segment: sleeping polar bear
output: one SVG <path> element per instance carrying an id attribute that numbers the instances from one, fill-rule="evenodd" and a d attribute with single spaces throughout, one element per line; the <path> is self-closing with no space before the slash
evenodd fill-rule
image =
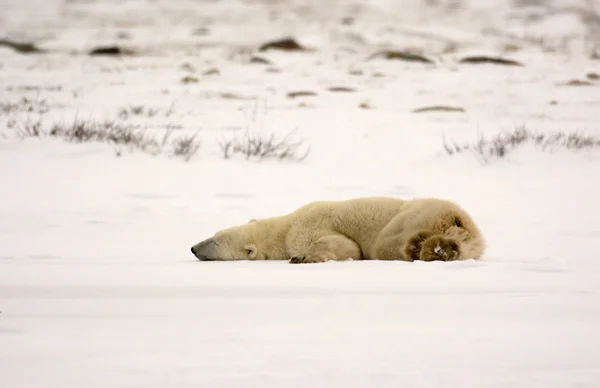
<path id="1" fill-rule="evenodd" d="M 195 245 L 190 250 L 200 260 L 288 260 L 292 263 L 313 263 L 349 259 L 423 261 L 477 259 L 485 252 L 485 242 L 480 231 L 470 216 L 454 202 L 433 198 L 423 198 L 407 200 L 382 197 L 372 197 L 337 201 L 325 201 L 313 202 L 283 216 L 252 220 L 246 224 L 218 231 L 214 236 Z"/>

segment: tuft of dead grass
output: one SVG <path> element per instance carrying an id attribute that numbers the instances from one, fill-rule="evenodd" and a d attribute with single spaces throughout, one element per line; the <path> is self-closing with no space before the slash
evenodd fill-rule
<path id="1" fill-rule="evenodd" d="M 219 144 L 222 154 L 225 159 L 229 159 L 238 154 L 242 156 L 247 160 L 252 159 L 261 160 L 265 159 L 288 160 L 298 162 L 305 160 L 309 153 L 311 147 L 307 147 L 302 153 L 301 150 L 304 145 L 304 141 L 295 139 L 296 129 L 282 136 L 272 133 L 267 134 L 253 133 L 246 131 L 242 136 L 236 136 L 220 141 Z"/>
<path id="2" fill-rule="evenodd" d="M 152 118 L 161 114 L 165 117 L 170 117 L 174 113 L 175 109 L 175 103 L 172 103 L 166 110 L 162 111 L 158 108 L 141 105 L 131 105 L 124 107 L 120 108 L 117 113 L 117 117 L 122 120 L 126 120 L 132 117 L 143 117 Z"/>
<path id="3" fill-rule="evenodd" d="M 30 116 L 25 121 L 20 123 L 13 119 L 7 123 L 7 127 L 11 128 L 16 130 L 19 137 L 23 139 L 29 137 L 40 137 L 43 133 L 42 121 L 41 117 L 33 120 Z"/>
<path id="4" fill-rule="evenodd" d="M 488 162 L 493 159 L 501 159 L 507 156 L 511 152 L 520 147 L 527 144 L 532 144 L 543 151 L 561 148 L 573 151 L 579 151 L 587 149 L 600 148 L 600 135 L 592 135 L 575 132 L 536 133 L 528 129 L 524 126 L 519 126 L 512 131 L 498 134 L 489 139 L 480 134 L 475 142 L 459 144 L 453 141 L 449 143 L 444 136 L 443 145 L 445 152 L 449 155 L 454 155 L 466 152 L 473 152 L 479 156 L 486 162 Z"/>
<path id="5" fill-rule="evenodd" d="M 47 135 L 60 138 L 68 142 L 78 143 L 101 142 L 121 146 L 127 146 L 131 148 L 154 154 L 159 152 L 158 142 L 136 126 L 127 123 L 122 121 L 112 120 L 97 121 L 93 120 L 79 120 L 77 119 L 70 123 L 58 122 L 51 125 Z"/>
<path id="6" fill-rule="evenodd" d="M 23 97 L 21 99 L 14 101 L 0 101 L 0 114 L 7 115 L 19 112 L 32 113 L 42 115 L 46 113 L 50 110 L 50 106 L 46 99 L 38 99 Z"/>
<path id="7" fill-rule="evenodd" d="M 13 123 L 12 125 L 21 139 L 36 137 L 47 137 L 57 138 L 70 143 L 106 143 L 115 147 L 117 156 L 121 156 L 123 148 L 133 151 L 139 151 L 153 155 L 158 155 L 165 152 L 189 162 L 201 147 L 197 135 L 186 135 L 174 136 L 173 126 L 167 127 L 161 139 L 156 136 L 156 132 L 151 133 L 144 128 L 119 120 L 89 120 L 75 119 L 70 122 L 58 121 L 46 125 L 42 117 L 34 120 L 29 118 L 21 123 Z"/>
<path id="8" fill-rule="evenodd" d="M 197 139 L 197 134 L 187 136 L 182 136 L 174 139 L 171 143 L 171 152 L 174 156 L 179 157 L 188 162 L 197 152 L 200 147 L 200 143 Z"/>

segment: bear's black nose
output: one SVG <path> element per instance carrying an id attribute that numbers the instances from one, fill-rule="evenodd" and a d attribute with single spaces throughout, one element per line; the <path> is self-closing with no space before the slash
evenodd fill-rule
<path id="1" fill-rule="evenodd" d="M 193 246 L 191 249 L 191 252 L 195 255 L 196 255 L 196 251 L 195 253 L 194 248 Z"/>

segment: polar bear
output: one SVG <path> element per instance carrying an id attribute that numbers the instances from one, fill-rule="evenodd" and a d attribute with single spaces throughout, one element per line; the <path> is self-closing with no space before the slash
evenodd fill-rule
<path id="1" fill-rule="evenodd" d="M 219 231 L 212 237 L 198 243 L 191 248 L 192 253 L 201 261 L 214 260 L 287 260 L 291 263 L 315 263 L 333 260 L 364 260 L 445 261 L 480 258 L 484 252 L 486 244 L 479 229 L 471 217 L 455 203 L 444 199 L 431 198 L 401 199 L 385 197 L 368 197 L 336 201 L 320 201 L 307 204 L 288 214 L 262 219 L 252 219 L 248 223 Z"/>

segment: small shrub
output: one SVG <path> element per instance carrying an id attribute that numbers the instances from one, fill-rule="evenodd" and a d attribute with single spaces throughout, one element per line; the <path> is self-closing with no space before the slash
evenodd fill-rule
<path id="1" fill-rule="evenodd" d="M 50 109 L 49 105 L 45 99 L 33 99 L 24 97 L 17 101 L 6 101 L 0 102 L 0 114 L 4 114 L 6 115 L 11 114 L 15 112 L 19 112 L 34 113 L 40 115 L 47 113 Z"/>
<path id="2" fill-rule="evenodd" d="M 120 108 L 117 114 L 118 117 L 123 120 L 127 120 L 131 116 L 143 116 L 151 118 L 158 114 L 158 110 L 154 108 L 149 108 L 142 105 L 132 106 L 125 108 Z"/>
<path id="3" fill-rule="evenodd" d="M 577 151 L 592 148 L 600 148 L 600 135 L 586 135 L 581 133 L 575 132 L 568 133 L 560 132 L 550 134 L 546 133 L 535 133 L 522 126 L 516 128 L 511 132 L 501 133 L 496 135 L 490 139 L 485 139 L 482 135 L 478 135 L 478 139 L 473 143 L 469 143 L 457 144 L 455 141 L 449 142 L 444 137 L 443 142 L 443 146 L 447 154 L 452 155 L 467 151 L 475 152 L 487 162 L 491 159 L 499 159 L 503 158 L 511 152 L 521 146 L 527 144 L 532 144 L 543 151 L 556 148 L 562 148 L 573 151 Z"/>
<path id="4" fill-rule="evenodd" d="M 16 124 L 16 122 L 10 123 L 8 125 L 9 127 L 14 124 L 17 129 L 18 133 L 21 138 L 34 137 L 38 137 L 42 135 L 42 119 L 38 118 L 37 120 L 33 120 L 29 118 L 24 122 L 20 125 Z"/>
<path id="5" fill-rule="evenodd" d="M 294 140 L 295 130 L 283 136 L 278 136 L 275 134 L 253 134 L 247 131 L 240 137 L 235 137 L 221 141 L 219 145 L 225 159 L 229 159 L 236 154 L 244 156 L 247 160 L 252 158 L 260 160 L 265 159 L 289 160 L 299 162 L 304 160 L 308 155 L 309 151 L 309 147 L 302 153 L 298 152 L 304 144 L 304 140 Z"/>
<path id="6" fill-rule="evenodd" d="M 189 161 L 196 153 L 200 147 L 200 143 L 196 138 L 197 134 L 189 136 L 184 136 L 177 138 L 172 141 L 172 154 L 185 160 L 185 161 Z"/>
<path id="7" fill-rule="evenodd" d="M 149 136 L 137 127 L 120 121 L 88 121 L 76 120 L 69 124 L 56 123 L 51 126 L 48 135 L 61 138 L 69 142 L 81 143 L 94 142 L 103 142 L 120 146 L 125 146 L 154 154 L 158 153 L 160 147 L 157 140 Z"/>
<path id="8" fill-rule="evenodd" d="M 149 107 L 142 105 L 132 105 L 120 108 L 117 113 L 117 117 L 122 120 L 126 120 L 131 117 L 145 117 L 152 118 L 158 115 L 161 111 L 157 108 Z M 163 112 L 164 117 L 168 117 L 172 115 L 174 111 L 174 102 L 168 109 Z"/>

